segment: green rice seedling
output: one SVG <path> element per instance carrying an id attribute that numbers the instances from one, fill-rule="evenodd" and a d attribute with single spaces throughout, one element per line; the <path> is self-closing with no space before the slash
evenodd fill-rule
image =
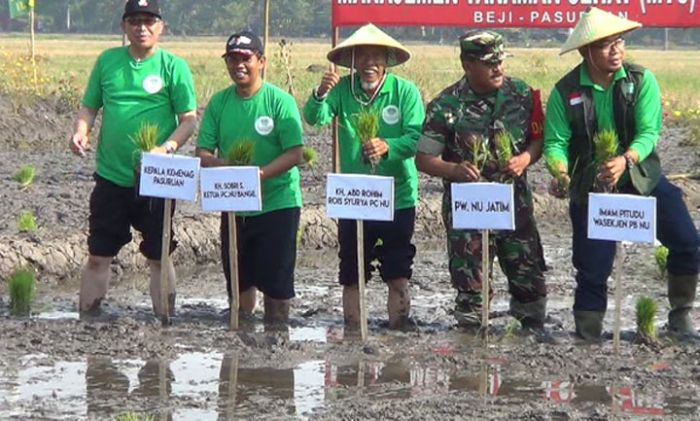
<path id="1" fill-rule="evenodd" d="M 498 157 L 498 161 L 501 167 L 506 166 L 513 156 L 513 136 L 509 131 L 505 130 L 501 130 L 496 133 L 495 137 L 495 141 Z"/>
<path id="2" fill-rule="evenodd" d="M 654 254 L 655 259 L 659 272 L 662 277 L 666 274 L 667 260 L 669 251 L 667 247 L 663 245 L 656 247 Z"/>
<path id="3" fill-rule="evenodd" d="M 553 157 L 549 156 L 545 160 L 545 164 L 547 169 L 550 173 L 557 181 L 560 186 L 565 186 L 567 182 L 565 175 L 561 170 L 563 163 L 559 160 Z"/>
<path id="4" fill-rule="evenodd" d="M 237 166 L 246 166 L 251 164 L 253 160 L 255 149 L 255 142 L 248 140 L 237 142 L 225 153 L 226 159 L 230 165 Z"/>
<path id="5" fill-rule="evenodd" d="M 306 166 L 310 168 L 314 168 L 317 163 L 318 157 L 318 153 L 316 149 L 310 146 L 303 146 L 303 161 Z"/>
<path id="6" fill-rule="evenodd" d="M 657 335 L 655 321 L 658 309 L 657 303 L 651 297 L 642 296 L 637 300 L 636 307 L 636 318 L 638 334 L 640 339 L 654 342 L 656 341 Z"/>
<path id="7" fill-rule="evenodd" d="M 353 121 L 355 125 L 358 136 L 362 144 L 364 144 L 370 140 L 378 136 L 379 128 L 379 121 L 380 117 L 378 113 L 368 107 L 363 107 L 358 113 L 353 116 Z M 372 173 L 374 173 L 378 162 L 368 159 L 369 162 L 372 168 Z"/>
<path id="8" fill-rule="evenodd" d="M 17 224 L 19 232 L 35 232 L 38 228 L 37 218 L 32 211 L 23 211 L 20 215 Z"/>
<path id="9" fill-rule="evenodd" d="M 140 415 L 134 412 L 128 412 L 117 415 L 115 418 L 115 421 L 155 421 L 154 417 L 150 415 Z"/>
<path id="10" fill-rule="evenodd" d="M 141 126 L 134 136 L 128 136 L 137 147 L 139 151 L 148 152 L 157 146 L 160 133 L 159 125 L 145 122 Z"/>
<path id="11" fill-rule="evenodd" d="M 36 174 L 36 168 L 31 165 L 24 165 L 16 172 L 14 176 L 14 180 L 20 183 L 21 187 L 27 187 L 32 184 L 35 178 Z"/>
<path id="12" fill-rule="evenodd" d="M 368 107 L 363 107 L 358 113 L 353 116 L 353 118 L 360 141 L 364 144 L 371 139 L 377 137 L 379 129 L 379 114 Z"/>
<path id="13" fill-rule="evenodd" d="M 488 147 L 488 142 L 482 135 L 477 135 L 473 137 L 472 149 L 473 163 L 479 171 L 482 171 L 487 161 L 491 158 L 491 154 Z"/>
<path id="14" fill-rule="evenodd" d="M 32 269 L 27 267 L 23 267 L 15 270 L 9 277 L 10 309 L 13 314 L 19 316 L 28 315 L 31 308 L 31 303 L 33 299 L 35 286 L 35 275 Z"/>
<path id="15" fill-rule="evenodd" d="M 598 132 L 594 137 L 593 141 L 595 148 L 595 165 L 597 166 L 614 157 L 618 154 L 619 142 L 617 135 L 614 130 L 605 129 Z"/>
<path id="16" fill-rule="evenodd" d="M 518 331 L 522 328 L 521 322 L 517 319 L 513 319 L 511 322 L 506 325 L 505 330 L 504 337 L 507 338 L 511 338 L 515 336 Z"/>

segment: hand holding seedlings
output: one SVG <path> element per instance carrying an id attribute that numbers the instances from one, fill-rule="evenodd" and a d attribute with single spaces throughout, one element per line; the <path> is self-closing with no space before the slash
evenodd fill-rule
<path id="1" fill-rule="evenodd" d="M 336 86 L 340 79 L 340 75 L 333 69 L 333 66 L 330 66 L 329 70 L 323 75 L 321 82 L 315 94 L 319 97 L 323 97 L 329 92 Z"/>
<path id="2" fill-rule="evenodd" d="M 449 174 L 448 179 L 455 182 L 468 182 L 475 181 L 479 180 L 480 176 L 480 171 L 474 164 L 469 161 L 464 161 L 461 163 L 457 163 L 453 164 Z"/>
<path id="3" fill-rule="evenodd" d="M 504 172 L 512 176 L 518 177 L 522 175 L 525 170 L 527 169 L 531 162 L 531 154 L 527 151 L 513 157 L 508 161 L 503 169 Z"/>
<path id="4" fill-rule="evenodd" d="M 567 173 L 566 167 L 563 162 L 551 157 L 547 157 L 545 163 L 548 170 L 553 177 L 549 185 L 548 190 L 549 194 L 558 198 L 565 198 L 568 194 L 570 179 Z"/>
<path id="5" fill-rule="evenodd" d="M 627 166 L 625 157 L 621 155 L 612 158 L 604 162 L 600 166 L 600 171 L 598 176 L 599 180 L 609 186 L 615 186 L 624 172 Z"/>
<path id="6" fill-rule="evenodd" d="M 365 156 L 373 162 L 378 162 L 384 155 L 388 153 L 389 147 L 386 141 L 381 138 L 376 137 L 370 139 L 363 143 L 363 151 Z"/>

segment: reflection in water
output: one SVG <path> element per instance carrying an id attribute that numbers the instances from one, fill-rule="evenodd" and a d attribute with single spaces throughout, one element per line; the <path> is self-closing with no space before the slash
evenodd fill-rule
<path id="1" fill-rule="evenodd" d="M 88 418 L 99 418 L 111 413 L 115 401 L 124 401 L 128 398 L 129 390 L 129 380 L 127 376 L 120 372 L 110 359 L 105 357 L 88 357 L 85 374 L 86 388 L 87 412 Z"/>
<path id="2" fill-rule="evenodd" d="M 11 417 L 22 419 L 49 411 L 58 418 L 108 419 L 127 410 L 156 415 L 157 420 L 217 418 L 221 420 L 264 416 L 282 418 L 310 416 L 327 402 L 353 399 L 358 395 L 374 400 L 401 399 L 424 396 L 463 393 L 507 399 L 508 404 L 539 401 L 580 408 L 592 403 L 606 405 L 613 414 L 628 414 L 654 417 L 668 415 L 693 417 L 699 408 L 691 393 L 661 389 L 639 391 L 623 385 L 579 384 L 557 379 L 534 380 L 517 373 L 510 379 L 506 361 L 494 359 L 486 361 L 472 371 L 457 371 L 453 367 L 445 368 L 436 363 L 422 363 L 407 357 L 396 356 L 380 361 L 360 360 L 350 364 L 339 364 L 332 359 L 307 361 L 289 368 L 248 366 L 238 354 L 194 353 L 182 355 L 171 362 L 167 360 L 134 361 L 130 360 L 113 360 L 103 357 L 88 357 L 85 363 L 49 362 L 42 356 L 27 356 L 19 369 L 0 373 L 0 419 Z"/>
<path id="3" fill-rule="evenodd" d="M 255 404 L 258 398 L 263 397 L 267 400 L 292 402 L 286 409 L 286 415 L 295 415 L 294 396 L 294 389 L 295 385 L 293 369 L 255 368 L 239 368 L 238 354 L 224 354 L 219 375 L 219 396 L 218 406 L 220 419 L 231 419 L 236 415 L 237 409 L 245 409 L 248 403 Z"/>

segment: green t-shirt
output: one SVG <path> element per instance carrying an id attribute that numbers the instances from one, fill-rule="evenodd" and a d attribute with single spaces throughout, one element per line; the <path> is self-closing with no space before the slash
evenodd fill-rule
<path id="1" fill-rule="evenodd" d="M 654 74 L 646 68 L 641 83 L 639 97 L 634 109 L 636 125 L 636 131 L 630 147 L 638 153 L 641 161 L 647 158 L 655 148 L 661 132 L 663 115 L 659 85 Z M 554 87 L 548 101 L 545 122 L 545 137 L 544 152 L 547 157 L 551 157 L 564 163 L 568 166 L 569 162 L 568 149 L 571 138 L 572 132 L 568 119 L 564 100 L 558 90 Z M 593 82 L 585 65 L 581 65 L 580 84 L 591 88 L 596 114 L 598 130 L 607 129 L 616 130 L 613 109 L 613 100 L 614 82 L 627 76 L 625 69 L 621 68 L 614 74 L 613 81 L 607 89 Z"/>
<path id="2" fill-rule="evenodd" d="M 379 136 L 388 143 L 389 151 L 376 168 L 376 175 L 389 176 L 394 177 L 395 189 L 395 209 L 404 209 L 416 206 L 418 195 L 418 177 L 414 159 L 425 116 L 425 110 L 418 88 L 412 83 L 389 72 L 379 93 L 371 104 L 371 109 L 379 114 Z M 322 126 L 331 122 L 334 117 L 339 117 L 340 173 L 369 174 L 372 166 L 363 159 L 362 147 L 353 122 L 354 115 L 362 109 L 362 105 L 354 98 L 351 89 L 350 76 L 344 76 L 336 87 L 330 91 L 325 99 L 319 101 L 312 94 L 304 108 L 304 116 L 309 125 Z M 370 98 L 360 87 L 359 77 L 356 77 L 355 89 L 362 101 L 366 101 Z"/>
<path id="3" fill-rule="evenodd" d="M 198 139 L 198 148 L 216 152 L 220 158 L 235 144 L 244 141 L 252 141 L 255 145 L 252 165 L 265 166 L 289 149 L 303 145 L 303 131 L 298 107 L 292 96 L 271 84 L 265 82 L 260 90 L 251 98 L 242 98 L 237 94 L 235 84 L 218 92 L 210 100 L 201 123 Z M 285 208 L 302 207 L 299 169 L 295 167 L 278 176 L 262 181 L 262 212 L 241 214 L 251 216 Z"/>
<path id="4" fill-rule="evenodd" d="M 148 123 L 158 125 L 160 134 L 158 144 L 163 143 L 177 127 L 179 114 L 196 110 L 196 96 L 191 72 L 185 60 L 159 48 L 153 55 L 139 62 L 130 55 L 126 46 L 105 50 L 98 58 L 92 71 L 82 102 L 84 106 L 96 110 L 103 107 L 102 125 L 97 146 L 97 174 L 120 186 L 129 187 L 135 184 L 135 165 L 138 161 L 137 148 L 131 139 L 143 124 Z"/>

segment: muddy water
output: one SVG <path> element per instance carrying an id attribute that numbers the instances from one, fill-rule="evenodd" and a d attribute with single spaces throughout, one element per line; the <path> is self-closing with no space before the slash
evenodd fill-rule
<path id="1" fill-rule="evenodd" d="M 532 376 L 511 367 L 507 359 L 494 357 L 478 361 L 476 370 L 462 370 L 413 355 L 397 354 L 378 359 L 367 358 L 340 360 L 331 357 L 303 360 L 287 367 L 258 366 L 239 353 L 182 353 L 171 359 L 114 359 L 102 356 L 91 356 L 75 361 L 49 361 L 45 355 L 28 355 L 20 359 L 15 367 L 0 374 L 0 418 L 107 419 L 123 411 L 130 410 L 157 415 L 157 419 L 196 420 L 242 418 L 255 418 L 261 416 L 307 418 L 323 413 L 324 409 L 351 401 L 366 400 L 370 402 L 433 399 L 449 396 L 471 400 L 485 406 L 541 404 L 563 414 L 599 407 L 613 415 L 674 416 L 680 417 L 697 416 L 698 404 L 695 395 L 659 387 L 635 387 L 622 377 L 603 381 L 571 382 L 566 375 L 548 375 Z M 321 340 L 338 334 L 324 328 L 306 329 L 289 332 L 291 338 Z M 444 355 L 459 351 L 438 346 L 433 352 Z M 667 364 L 657 363 L 652 370 L 666 370 Z"/>
<path id="2" fill-rule="evenodd" d="M 607 338 L 602 345 L 583 346 L 570 337 L 573 280 L 569 266 L 568 238 L 546 233 L 549 295 L 547 327 L 558 344 L 542 344 L 513 330 L 504 277 L 497 268 L 494 272 L 495 299 L 491 315 L 490 346 L 485 352 L 480 337 L 457 328 L 451 315 L 454 294 L 450 286 L 443 243 L 420 243 L 412 283 L 414 331 L 394 333 L 386 329 L 386 287 L 375 278 L 367 285 L 371 336 L 367 344 L 359 344 L 356 336 L 343 332 L 340 290 L 336 283 L 337 259 L 332 251 L 306 251 L 300 254 L 290 330 L 281 332 L 265 332 L 260 311 L 237 333 L 228 332 L 224 282 L 219 267 L 208 267 L 191 277 L 183 277 L 178 285 L 177 313 L 172 326 L 164 329 L 151 315 L 146 278 L 128 277 L 116 280 L 104 305 L 105 317 L 89 321 L 79 320 L 75 312 L 76 286 L 52 287 L 40 286 L 35 314 L 25 320 L 8 316 L 6 306 L 0 305 L 0 419 L 108 419 L 126 411 L 155 414 L 158 419 L 339 419 L 483 419 L 500 418 L 563 419 L 607 419 L 632 415 L 695 418 L 700 394 L 700 352 L 696 346 L 680 346 L 664 339 L 658 348 L 634 344 L 634 301 L 641 293 L 655 297 L 662 307 L 657 323 L 663 333 L 665 286 L 656 279 L 649 246 L 628 246 L 623 296 L 623 344 L 620 356 L 613 354 L 610 340 L 614 310 L 612 299 L 606 321 Z"/>

